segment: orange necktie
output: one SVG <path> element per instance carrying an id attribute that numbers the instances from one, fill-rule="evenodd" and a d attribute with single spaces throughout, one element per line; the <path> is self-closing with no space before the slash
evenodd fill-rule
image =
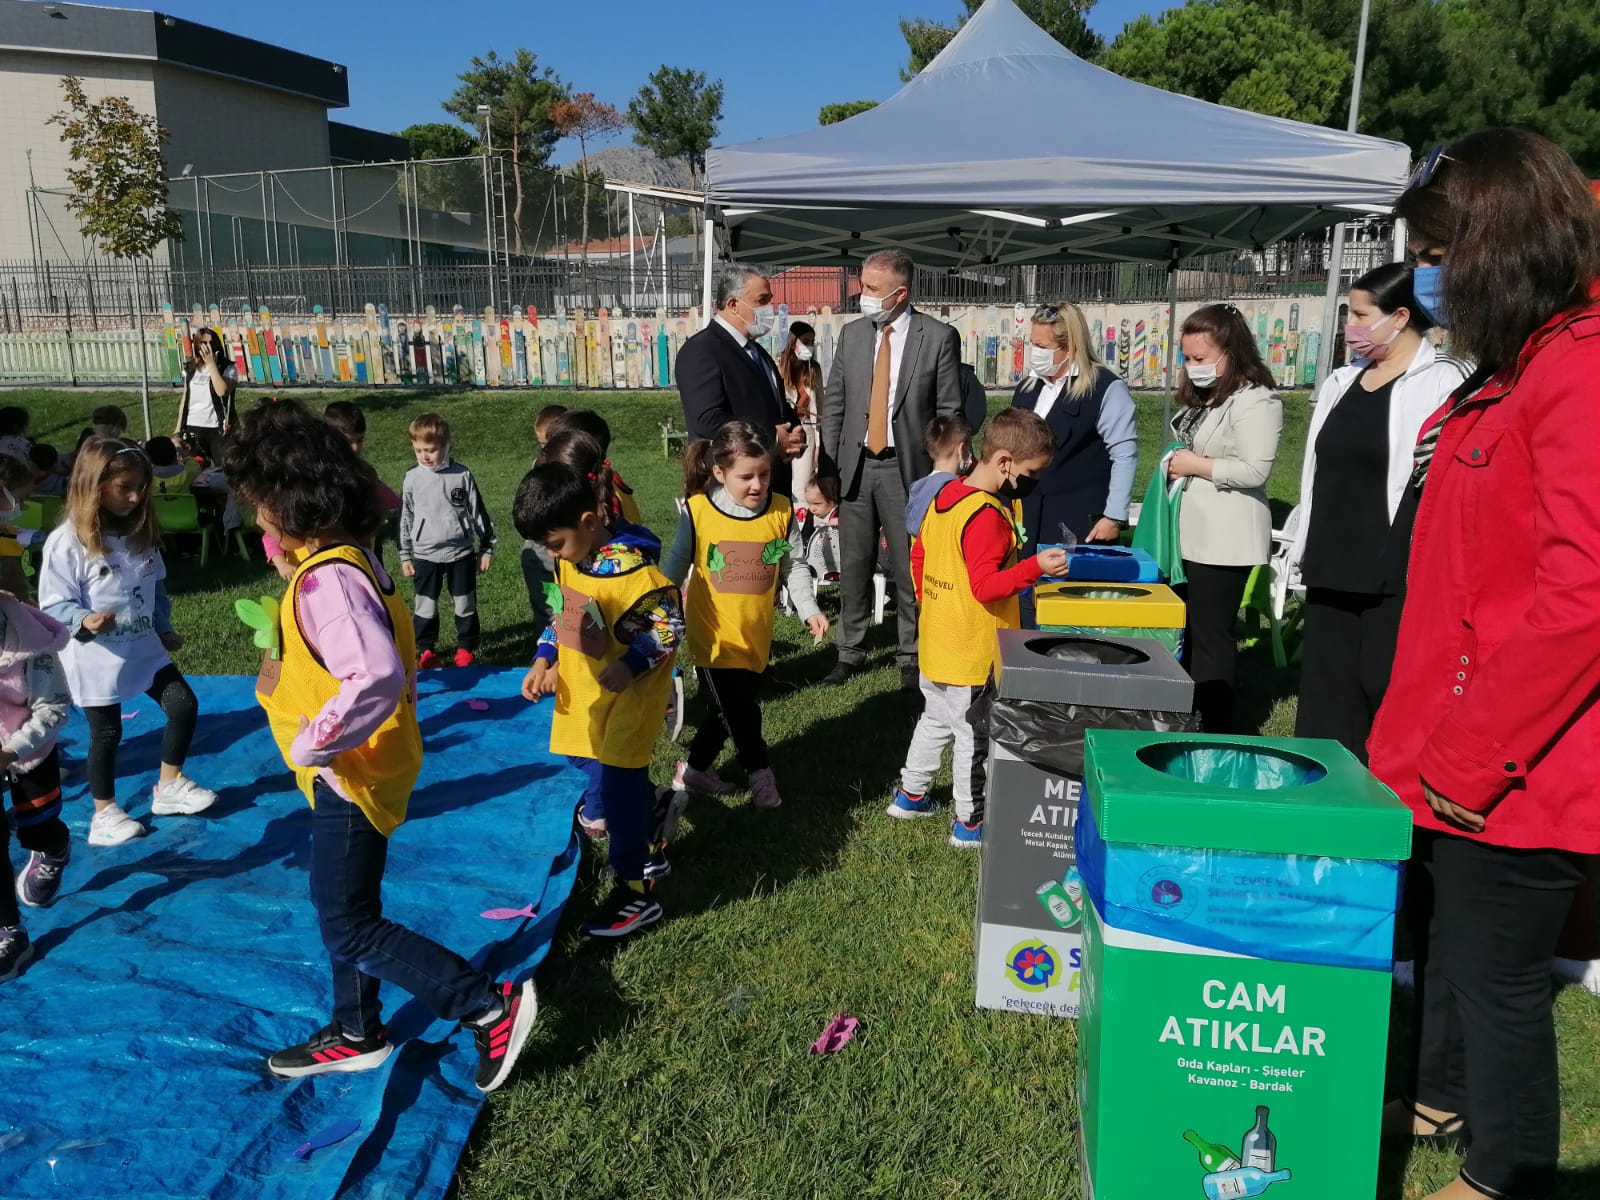
<path id="1" fill-rule="evenodd" d="M 887 448 L 888 442 L 891 353 L 890 339 L 893 327 L 885 326 L 876 357 L 873 374 L 869 408 L 866 447 L 874 455 L 880 454 Z"/>

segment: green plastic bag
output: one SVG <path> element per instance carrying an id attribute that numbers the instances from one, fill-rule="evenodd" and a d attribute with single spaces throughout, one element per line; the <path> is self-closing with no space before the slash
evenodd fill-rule
<path id="1" fill-rule="evenodd" d="M 1168 584 L 1175 586 L 1186 582 L 1179 541 L 1179 516 L 1182 493 L 1182 487 L 1170 485 L 1159 466 L 1146 492 L 1132 542 L 1133 547 L 1146 551 L 1157 564 Z M 1162 459 L 1175 450 L 1183 448 L 1182 443 L 1173 443 L 1163 451 Z"/>

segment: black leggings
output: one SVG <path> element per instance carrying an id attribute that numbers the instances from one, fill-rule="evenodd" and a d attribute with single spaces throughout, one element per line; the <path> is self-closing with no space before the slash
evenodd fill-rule
<path id="1" fill-rule="evenodd" d="M 697 668 L 700 685 L 708 702 L 708 711 L 690 746 L 686 762 L 691 768 L 703 771 L 711 767 L 731 736 L 740 767 L 749 773 L 769 766 L 767 745 L 764 740 L 759 695 L 762 677 L 759 673 L 739 668 Z"/>
<path id="2" fill-rule="evenodd" d="M 1208 565 L 1184 559 L 1183 564 L 1188 582 L 1178 590 L 1186 604 L 1187 623 L 1184 665 L 1195 682 L 1194 703 L 1206 733 L 1235 733 L 1234 703 L 1235 673 L 1238 650 L 1237 618 L 1252 567 Z"/>
<path id="3" fill-rule="evenodd" d="M 198 710 L 196 697 L 176 665 L 169 662 L 155 676 L 147 695 L 160 704 L 167 720 L 162 742 L 161 762 L 182 768 L 194 734 Z M 84 707 L 89 733 L 87 772 L 92 797 L 101 800 L 115 799 L 116 794 L 116 759 L 123 732 L 122 708 L 120 704 Z"/>

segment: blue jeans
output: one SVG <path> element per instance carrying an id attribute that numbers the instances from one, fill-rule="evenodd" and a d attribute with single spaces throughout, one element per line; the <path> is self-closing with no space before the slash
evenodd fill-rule
<path id="1" fill-rule="evenodd" d="M 311 896 L 332 968 L 335 1022 L 350 1036 L 371 1037 L 381 1026 L 379 981 L 391 982 L 416 996 L 441 1019 L 459 1021 L 485 1012 L 498 1003 L 494 980 L 454 953 L 427 938 L 382 917 L 381 889 L 389 840 L 377 831 L 362 811 L 319 780 L 314 783 L 310 873 Z"/>
<path id="2" fill-rule="evenodd" d="M 584 774 L 585 788 L 581 803 L 585 817 L 591 820 L 603 816 L 607 823 L 608 860 L 617 878 L 622 881 L 642 881 L 654 820 L 655 791 L 647 767 L 629 768 L 610 766 L 589 758 L 569 755 L 569 762 Z"/>

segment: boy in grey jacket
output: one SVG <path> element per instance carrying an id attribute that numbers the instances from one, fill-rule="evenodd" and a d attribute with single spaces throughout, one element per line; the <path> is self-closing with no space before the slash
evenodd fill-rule
<path id="1" fill-rule="evenodd" d="M 402 574 L 414 580 L 414 627 L 420 667 L 427 668 L 443 665 L 436 648 L 439 626 L 438 602 L 442 588 L 447 586 L 453 601 L 458 647 L 453 658 L 456 666 L 473 664 L 480 634 L 477 612 L 477 575 L 489 570 L 496 539 L 491 520 L 471 472 L 450 457 L 450 426 L 440 414 L 429 412 L 416 417 L 407 429 L 418 465 L 407 473 L 403 482 L 399 542 Z"/>

